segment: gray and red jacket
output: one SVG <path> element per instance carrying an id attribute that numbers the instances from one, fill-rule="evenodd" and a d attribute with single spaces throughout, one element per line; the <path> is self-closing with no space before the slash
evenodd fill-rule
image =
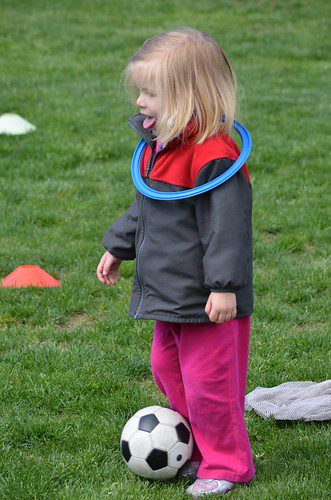
<path id="1" fill-rule="evenodd" d="M 223 184 L 200 195 L 178 200 L 157 200 L 149 198 L 136 191 L 136 197 L 128 210 L 109 228 L 102 241 L 103 246 L 116 257 L 125 260 L 136 259 L 134 280 L 128 315 L 134 318 L 189 323 L 211 323 L 204 309 L 210 292 L 235 292 L 237 300 L 237 318 L 250 315 L 253 310 L 252 202 L 252 188 L 246 164 L 238 172 Z M 196 131 L 194 122 L 190 121 L 184 132 L 152 156 L 155 147 L 152 132 L 143 128 L 144 115 L 137 113 L 127 122 L 134 131 L 149 143 L 141 159 L 140 171 L 145 183 L 157 191 L 180 191 L 202 185 L 222 174 L 234 163 L 240 152 L 234 140 L 228 135 L 209 138 L 200 145 L 192 145 L 192 139 Z"/>

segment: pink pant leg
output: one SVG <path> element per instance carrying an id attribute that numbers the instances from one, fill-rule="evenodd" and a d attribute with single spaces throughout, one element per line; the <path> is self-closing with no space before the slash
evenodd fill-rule
<path id="1" fill-rule="evenodd" d="M 156 384 L 162 393 L 167 397 L 171 409 L 177 411 L 186 418 L 189 423 L 188 411 L 183 383 L 179 364 L 178 353 L 178 347 L 180 328 L 180 324 L 176 323 L 159 321 L 157 320 L 155 325 L 153 339 L 151 354 L 151 364 L 153 377 Z M 193 450 L 191 459 L 201 461 L 201 454 L 194 440 Z"/>
<path id="2" fill-rule="evenodd" d="M 197 476 L 203 478 L 223 479 L 235 482 L 248 482 L 253 478 L 255 471 L 250 445 L 244 418 L 244 401 L 246 385 L 250 328 L 250 317 L 245 317 L 232 320 L 221 324 L 213 323 L 194 324 L 182 323 L 181 327 L 179 349 L 179 360 L 186 398 L 190 423 L 198 447 L 203 457 Z"/>
<path id="3" fill-rule="evenodd" d="M 239 336 L 237 344 L 238 373 L 239 393 L 240 402 L 243 415 L 244 415 L 245 398 L 246 392 L 249 351 L 250 334 L 251 316 L 242 319 L 239 326 Z M 243 329 L 245 332 L 244 334 L 240 334 Z"/>

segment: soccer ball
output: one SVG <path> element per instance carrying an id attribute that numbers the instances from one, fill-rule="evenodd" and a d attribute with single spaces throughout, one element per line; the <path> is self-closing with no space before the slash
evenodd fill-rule
<path id="1" fill-rule="evenodd" d="M 122 455 L 125 462 L 129 469 L 140 476 L 152 479 L 167 480 L 175 477 L 178 471 L 192 455 L 193 443 L 192 433 L 189 425 L 186 419 L 180 414 L 173 410 L 159 406 L 150 406 L 137 411 L 128 421 L 123 429 L 120 442 Z"/>

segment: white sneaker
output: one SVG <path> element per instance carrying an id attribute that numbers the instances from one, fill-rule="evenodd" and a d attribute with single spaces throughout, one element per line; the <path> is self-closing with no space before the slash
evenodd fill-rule
<path id="1" fill-rule="evenodd" d="M 236 487 L 236 483 L 234 483 L 224 480 L 214 479 L 210 479 L 198 478 L 190 487 L 186 489 L 187 494 L 193 497 L 204 496 L 202 495 L 224 494 L 230 491 Z"/>

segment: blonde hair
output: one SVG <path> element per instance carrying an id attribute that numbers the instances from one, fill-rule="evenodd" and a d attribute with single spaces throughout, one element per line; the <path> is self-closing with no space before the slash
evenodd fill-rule
<path id="1" fill-rule="evenodd" d="M 163 32 L 145 41 L 132 57 L 122 73 L 125 79 L 125 86 L 131 98 L 132 103 L 136 106 L 136 88 L 151 87 L 156 93 L 159 112 L 155 128 L 155 138 L 163 143 L 167 143 L 179 135 L 185 128 L 193 115 L 197 125 L 197 132 L 194 138 L 194 143 L 201 144 L 208 138 L 220 133 L 230 133 L 236 113 L 237 97 L 237 84 L 236 77 L 224 52 L 214 39 L 206 33 L 187 27 L 183 27 Z M 224 124 L 222 120 L 223 114 L 225 119 Z"/>

